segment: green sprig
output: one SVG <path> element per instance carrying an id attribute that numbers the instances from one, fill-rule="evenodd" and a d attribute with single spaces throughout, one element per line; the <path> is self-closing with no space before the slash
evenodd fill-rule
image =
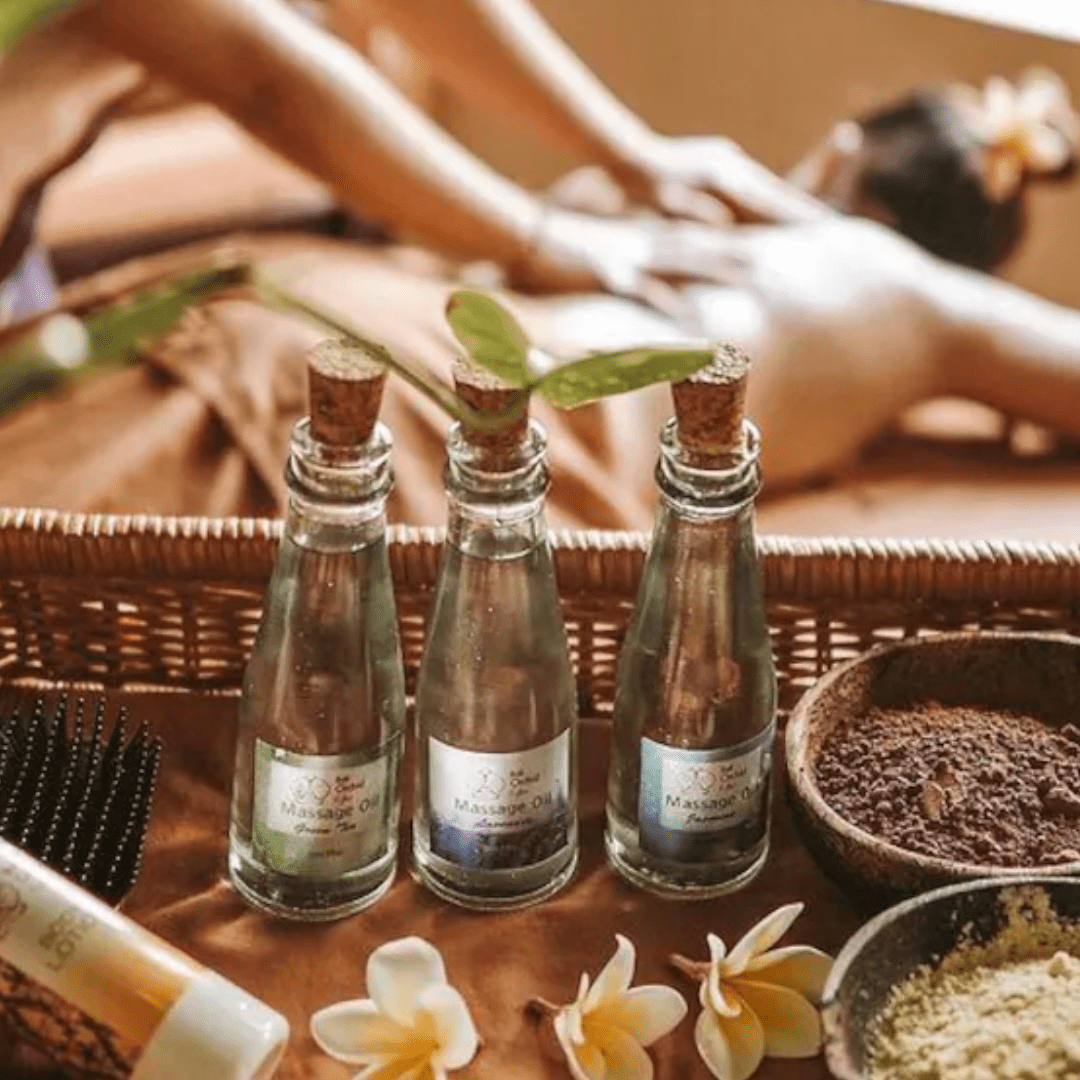
<path id="1" fill-rule="evenodd" d="M 230 290 L 247 289 L 271 307 L 298 314 L 363 351 L 366 356 L 386 366 L 464 425 L 491 431 L 519 419 L 535 391 L 559 408 L 573 408 L 609 395 L 634 390 L 658 381 L 679 381 L 710 362 L 710 349 L 645 348 L 594 354 L 558 366 L 531 344 L 513 316 L 487 295 L 465 290 L 455 292 L 448 303 L 447 318 L 456 337 L 473 361 L 521 390 L 506 409 L 494 414 L 476 411 L 421 363 L 368 338 L 347 320 L 296 294 L 245 259 L 225 261 L 144 289 L 131 299 L 97 309 L 83 318 L 86 359 L 71 367 L 51 355 L 40 331 L 50 315 L 38 320 L 0 354 L 0 412 L 8 411 L 34 396 L 99 371 L 126 364 L 177 328 L 187 309 Z M 534 370 L 533 360 L 543 358 L 543 371 Z"/>
<path id="2" fill-rule="evenodd" d="M 132 299 L 104 307 L 85 316 L 82 320 L 85 337 L 85 361 L 69 365 L 52 355 L 43 336 L 48 323 L 56 314 L 39 318 L 0 355 L 0 414 L 8 412 L 36 396 L 105 370 L 126 365 L 141 351 L 148 348 L 175 329 L 188 309 L 224 291 L 243 287 L 251 283 L 251 268 L 246 262 L 234 261 L 201 269 L 139 292 Z"/>
<path id="3" fill-rule="evenodd" d="M 452 294 L 447 305 L 446 317 L 454 335 L 473 361 L 528 394 L 537 392 L 555 406 L 566 409 L 574 408 L 605 397 L 635 390 L 660 381 L 680 381 L 708 364 L 714 354 L 709 348 L 644 347 L 607 353 L 594 353 L 570 362 L 558 364 L 530 345 L 526 336 L 513 316 L 487 295 L 460 289 Z M 543 356 L 546 361 L 544 372 L 536 372 L 530 365 L 530 357 Z"/>
<path id="4" fill-rule="evenodd" d="M 76 5 L 81 0 L 1 0 L 0 5 L 0 57 L 23 37 L 38 27 L 56 18 L 66 10 Z"/>

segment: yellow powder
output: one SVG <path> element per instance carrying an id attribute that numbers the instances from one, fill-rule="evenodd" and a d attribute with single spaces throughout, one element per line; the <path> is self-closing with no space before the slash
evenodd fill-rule
<path id="1" fill-rule="evenodd" d="M 934 969 L 923 968 L 895 989 L 870 1030 L 869 1080 L 1080 1080 L 1080 925 L 1059 921 L 1042 889 L 1023 887 L 1004 891 L 1007 926 L 987 944 L 962 943 Z"/>

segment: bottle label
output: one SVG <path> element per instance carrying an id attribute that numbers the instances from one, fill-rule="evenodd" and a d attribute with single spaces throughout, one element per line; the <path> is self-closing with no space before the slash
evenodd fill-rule
<path id="1" fill-rule="evenodd" d="M 639 810 L 639 825 L 643 844 L 661 853 L 676 854 L 682 838 L 726 832 L 763 817 L 767 801 L 774 731 L 771 725 L 757 736 L 736 746 L 716 749 L 685 749 L 642 738 Z"/>
<path id="2" fill-rule="evenodd" d="M 255 856 L 267 866 L 282 873 L 315 878 L 330 878 L 361 868 L 385 850 L 389 781 L 394 775 L 394 757 L 397 739 L 378 748 L 333 755 L 309 755 L 295 753 L 256 739 L 252 843 Z"/>
<path id="3" fill-rule="evenodd" d="M 428 745 L 431 851 L 461 867 L 489 869 L 517 868 L 532 865 L 558 853 L 568 842 L 572 816 L 570 801 L 570 731 L 566 731 L 541 746 L 518 752 L 481 752 L 460 749 L 431 738 Z"/>

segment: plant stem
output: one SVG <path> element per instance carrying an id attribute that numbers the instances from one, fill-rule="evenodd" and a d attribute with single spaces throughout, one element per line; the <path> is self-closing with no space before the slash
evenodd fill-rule
<path id="1" fill-rule="evenodd" d="M 555 1015 L 562 1011 L 562 1007 L 555 1004 L 543 998 L 536 997 L 529 1000 L 526 1006 L 527 1011 L 541 1017 Z"/>
<path id="2" fill-rule="evenodd" d="M 700 980 L 708 978 L 712 965 L 706 961 L 695 961 L 678 954 L 671 954 L 668 961 L 675 969 L 692 978 Z"/>
<path id="3" fill-rule="evenodd" d="M 421 367 L 367 338 L 338 316 L 291 292 L 260 271 L 254 270 L 254 284 L 261 297 L 271 306 L 300 314 L 360 348 L 372 359 L 383 364 L 433 401 L 453 418 L 470 427 L 482 430 L 495 430 L 518 419 L 527 405 L 529 391 L 524 389 L 509 408 L 496 413 L 481 413 L 460 399 L 452 390 Z"/>

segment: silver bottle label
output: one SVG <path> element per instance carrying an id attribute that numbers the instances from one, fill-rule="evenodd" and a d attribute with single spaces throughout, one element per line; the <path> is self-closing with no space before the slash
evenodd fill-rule
<path id="1" fill-rule="evenodd" d="M 284 750 L 257 738 L 255 746 L 255 773 L 252 842 L 255 856 L 268 867 L 285 874 L 315 878 L 332 878 L 361 868 L 380 854 L 386 845 L 387 789 L 393 766 L 392 757 L 396 742 L 381 747 L 334 755 L 307 755 Z"/>
<path id="2" fill-rule="evenodd" d="M 518 752 L 480 752 L 460 749 L 431 738 L 428 745 L 431 851 L 459 866 L 492 869 L 515 868 L 534 864 L 557 853 L 568 841 L 571 815 L 570 798 L 570 731 L 566 731 L 541 746 Z"/>
<path id="3" fill-rule="evenodd" d="M 678 850 L 695 837 L 727 832 L 760 818 L 767 800 L 774 730 L 771 726 L 754 738 L 736 746 L 716 749 L 683 749 L 643 738 L 641 746 L 641 771 L 639 805 L 639 821 L 642 843 L 656 851 L 677 857 Z"/>

